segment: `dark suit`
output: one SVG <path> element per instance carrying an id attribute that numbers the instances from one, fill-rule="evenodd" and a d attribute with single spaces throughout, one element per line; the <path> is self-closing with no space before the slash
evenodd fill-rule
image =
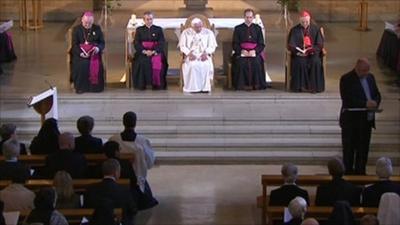
<path id="1" fill-rule="evenodd" d="M 84 178 L 87 164 L 85 157 L 80 153 L 74 152 L 71 150 L 57 150 L 56 152 L 51 154 L 46 157 L 45 174 L 46 178 L 52 179 L 57 171 L 64 170 L 70 174 L 72 178 Z"/>
<path id="2" fill-rule="evenodd" d="M 76 137 L 75 140 L 75 151 L 78 152 L 85 154 L 87 153 L 91 154 L 92 153 L 102 153 L 102 148 L 103 144 L 102 139 L 94 137 L 90 135 L 81 135 L 83 136 Z"/>
<path id="3" fill-rule="evenodd" d="M 362 205 L 366 207 L 378 207 L 380 199 L 383 194 L 387 192 L 392 192 L 396 193 L 400 196 L 400 184 L 392 182 L 393 181 L 387 180 L 383 180 L 385 181 L 380 181 L 372 185 L 365 188 L 362 194 Z"/>
<path id="4" fill-rule="evenodd" d="M 318 206 L 333 206 L 336 201 L 347 201 L 352 206 L 360 206 L 360 197 L 362 189 L 341 178 L 334 178 L 331 182 L 318 186 L 317 191 L 315 204 Z"/>
<path id="5" fill-rule="evenodd" d="M 365 169 L 368 158 L 369 147 L 371 135 L 371 128 L 375 126 L 375 120 L 372 112 L 372 118 L 368 118 L 368 111 L 351 111 L 345 110 L 351 108 L 365 108 L 368 100 L 365 93 L 360 80 L 354 69 L 348 73 L 342 76 L 340 80 L 340 91 L 342 103 L 340 118 L 340 125 L 342 129 L 343 163 L 344 162 L 347 174 L 355 173 L 356 174 L 365 174 Z M 380 94 L 373 75 L 369 74 L 366 78 L 370 92 L 371 100 L 377 101 L 378 106 L 381 100 Z M 354 154 L 355 156 L 355 163 L 354 160 Z"/>
<path id="6" fill-rule="evenodd" d="M 133 224 L 133 218 L 137 211 L 136 203 L 133 199 L 127 187 L 122 186 L 118 184 L 112 179 L 108 178 L 104 178 L 101 182 L 88 187 L 84 197 L 84 207 L 89 208 L 95 208 L 99 204 L 102 199 L 107 199 L 113 201 L 114 208 L 123 208 L 123 218 L 122 225 L 129 225 Z"/>
<path id="7" fill-rule="evenodd" d="M 17 162 L 6 161 L 2 161 L 4 162 L 0 162 L 0 180 L 10 180 L 14 177 L 18 177 L 28 179 L 30 176 L 30 168 L 24 164 L 20 162 L 16 161 Z"/>
<path id="8" fill-rule="evenodd" d="M 292 184 L 283 185 L 277 189 L 271 191 L 270 196 L 269 205 L 274 206 L 288 206 L 289 202 L 293 199 L 298 196 L 304 198 L 307 202 L 308 206 L 309 204 L 309 198 L 308 193 L 307 191 L 300 188 L 296 185 Z"/>

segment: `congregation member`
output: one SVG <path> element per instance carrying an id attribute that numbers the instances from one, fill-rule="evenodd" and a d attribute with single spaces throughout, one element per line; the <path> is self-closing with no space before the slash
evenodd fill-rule
<path id="1" fill-rule="evenodd" d="M 12 138 L 13 139 L 18 140 L 17 134 L 16 132 L 17 128 L 15 124 L 9 123 L 5 124 L 3 124 L 0 128 L 0 134 L 1 138 L 0 145 L 0 155 L 2 155 L 2 146 L 4 142 Z M 20 143 L 20 154 L 27 154 L 25 145 L 26 144 Z"/>
<path id="2" fill-rule="evenodd" d="M 88 225 L 120 225 L 120 224 L 116 219 L 114 213 L 113 203 L 112 200 L 107 199 L 103 199 L 95 208 L 90 220 L 87 224 Z M 87 225 L 85 224 L 80 224 L 83 225 Z"/>
<path id="3" fill-rule="evenodd" d="M 105 46 L 104 36 L 100 27 L 94 23 L 94 16 L 92 12 L 86 11 L 88 12 L 83 13 L 81 20 L 81 24 L 73 28 L 72 35 L 72 77 L 76 93 L 80 94 L 86 92 L 100 92 L 104 90 L 104 79 L 105 74 L 102 62 L 102 56 Z"/>
<path id="4" fill-rule="evenodd" d="M 182 67 L 183 81 L 183 91 L 193 93 L 207 93 L 211 91 L 211 87 L 214 79 L 214 69 L 212 57 L 216 49 L 217 45 L 214 33 L 209 29 L 204 27 L 203 21 L 197 17 L 191 20 L 191 26 L 183 31 L 179 39 L 179 47 L 184 56 Z"/>
<path id="5" fill-rule="evenodd" d="M 380 200 L 378 210 L 377 217 L 381 225 L 396 225 L 400 223 L 400 212 L 399 214 L 400 206 L 400 196 L 396 193 L 389 192 L 384 194 L 383 194 Z"/>
<path id="6" fill-rule="evenodd" d="M 165 40 L 162 28 L 153 24 L 154 14 L 148 10 L 143 16 L 144 25 L 137 28 L 136 31 L 134 41 L 134 47 L 136 51 L 134 57 L 132 76 L 133 84 L 135 89 L 144 90 L 150 86 L 153 90 L 163 89 L 167 88 L 166 76 L 168 68 L 167 58 L 164 52 L 165 46 Z"/>
<path id="7" fill-rule="evenodd" d="M 360 225 L 380 225 L 380 223 L 376 216 L 371 214 L 366 214 L 368 215 L 364 215 L 360 220 Z"/>
<path id="8" fill-rule="evenodd" d="M 101 204 L 105 200 L 112 201 L 113 208 L 122 208 L 123 212 L 122 221 L 122 225 L 133 225 L 134 221 L 134 217 L 137 211 L 137 206 L 128 189 L 123 186 L 119 185 L 116 181 L 120 178 L 120 166 L 117 160 L 113 159 L 107 159 L 103 164 L 102 168 L 104 176 L 102 182 L 94 184 L 88 187 L 84 197 L 84 206 L 87 208 L 94 208 Z"/>
<path id="9" fill-rule="evenodd" d="M 341 77 L 340 82 L 340 92 L 342 103 L 340 115 L 340 125 L 342 133 L 343 160 L 346 170 L 346 174 L 355 174 L 366 175 L 366 164 L 368 159 L 368 155 L 371 136 L 371 129 L 375 127 L 375 114 L 374 112 L 378 107 L 381 101 L 381 96 L 374 77 L 370 72 L 370 64 L 367 58 L 361 58 L 357 60 L 355 68 Z"/>
<path id="10" fill-rule="evenodd" d="M 3 214 L 4 210 L 4 204 L 1 200 L 0 202 L 0 225 L 6 225 L 5 219 Z"/>
<path id="11" fill-rule="evenodd" d="M 284 181 L 283 185 L 277 189 L 271 191 L 270 196 L 269 205 L 274 206 L 287 206 L 292 199 L 299 196 L 306 200 L 306 201 L 309 206 L 309 196 L 307 191 L 299 187 L 295 184 L 298 175 L 298 171 L 297 166 L 291 163 L 287 163 L 282 166 L 281 171 Z"/>
<path id="12" fill-rule="evenodd" d="M 109 141 L 104 144 L 103 149 L 104 154 L 105 154 L 108 159 L 115 159 L 120 163 L 121 171 L 120 177 L 123 178 L 131 179 L 131 183 L 132 181 L 136 186 L 136 176 L 134 171 L 132 167 L 132 163 L 128 160 L 124 159 L 121 159 L 120 146 L 118 142 L 113 141 Z"/>
<path id="13" fill-rule="evenodd" d="M 49 154 L 55 152 L 58 148 L 58 138 L 60 134 L 60 132 L 58 128 L 58 124 L 57 120 L 53 118 L 50 118 L 45 120 L 40 129 L 37 135 L 38 136 L 35 136 L 31 142 L 30 149 L 31 154 Z"/>
<path id="14" fill-rule="evenodd" d="M 83 116 L 78 119 L 77 124 L 77 128 L 81 136 L 75 138 L 75 151 L 84 154 L 89 154 L 102 153 L 102 147 L 103 143 L 101 138 L 97 138 L 92 136 L 92 132 L 94 125 L 94 120 L 92 117 L 88 116 Z"/>
<path id="15" fill-rule="evenodd" d="M 290 214 L 293 217 L 289 221 L 284 223 L 284 225 L 300 225 L 302 222 L 307 211 L 307 203 L 305 199 L 301 197 L 296 197 L 292 200 L 291 200 L 288 206 L 288 210 Z"/>
<path id="16" fill-rule="evenodd" d="M 362 197 L 362 202 L 363 206 L 368 207 L 378 207 L 381 197 L 384 193 L 391 192 L 398 193 L 396 194 L 400 195 L 400 184 L 397 183 L 390 180 L 390 176 L 393 174 L 393 170 L 392 163 L 390 159 L 386 157 L 382 157 L 377 160 L 376 165 L 376 174 L 379 179 L 375 184 L 368 186 L 363 190 Z"/>
<path id="17" fill-rule="evenodd" d="M 34 208 L 26 218 L 22 225 L 40 224 L 47 225 L 68 225 L 68 222 L 64 216 L 60 212 L 55 209 L 57 198 L 56 193 L 54 188 L 50 187 L 46 187 L 40 189 L 36 195 L 34 201 Z"/>
<path id="18" fill-rule="evenodd" d="M 261 27 L 253 22 L 255 18 L 255 12 L 251 9 L 246 9 L 244 12 L 244 18 L 245 22 L 235 27 L 233 33 L 232 46 L 234 53 L 232 57 L 232 85 L 237 90 L 255 90 L 266 89 L 267 85 L 264 64 L 265 57 L 264 52 L 265 44 L 262 29 Z"/>
<path id="19" fill-rule="evenodd" d="M 22 162 L 18 161 L 18 158 L 20 154 L 20 144 L 17 140 L 13 139 L 10 139 L 3 143 L 3 153 L 5 160 L 1 162 L 0 163 L 0 180 L 9 180 L 16 176 L 20 177 L 22 179 L 28 179 L 30 176 L 30 168 Z"/>
<path id="20" fill-rule="evenodd" d="M 301 224 L 302 225 L 319 225 L 319 222 L 314 218 L 307 218 L 303 220 Z"/>
<path id="21" fill-rule="evenodd" d="M 338 201 L 334 204 L 332 212 L 329 217 L 327 223 L 326 221 L 326 225 L 356 225 L 355 219 L 351 208 L 348 202 L 346 201 Z"/>
<path id="22" fill-rule="evenodd" d="M 137 198 L 143 198 L 138 201 L 140 209 L 145 209 L 153 207 L 159 203 L 153 196 L 150 186 L 147 181 L 147 171 L 153 167 L 155 160 L 154 150 L 153 150 L 149 140 L 145 137 L 139 134 L 137 134 L 135 130 L 137 121 L 137 117 L 136 113 L 130 111 L 123 114 L 123 119 L 124 131 L 111 137 L 110 137 L 109 141 L 114 141 L 120 144 L 121 152 L 122 153 L 134 154 L 134 159 L 132 163 L 132 167 L 136 176 L 136 180 L 137 184 L 133 188 L 138 189 Z"/>
<path id="23" fill-rule="evenodd" d="M 324 75 L 323 71 L 321 54 L 324 44 L 324 40 L 319 27 L 311 22 L 311 17 L 310 13 L 306 11 L 301 11 L 299 19 L 300 23 L 292 28 L 289 33 L 288 40 L 288 49 L 291 53 L 291 71 L 287 71 L 291 74 L 290 90 L 294 92 L 308 92 L 315 93 L 324 91 L 325 87 Z"/>
<path id="24" fill-rule="evenodd" d="M 75 193 L 73 185 L 73 181 L 69 173 L 65 171 L 58 171 L 55 175 L 53 181 L 53 185 L 55 188 L 57 195 L 57 202 L 56 207 L 57 209 L 72 208 L 79 208 L 81 207 L 79 195 Z"/>
<path id="25" fill-rule="evenodd" d="M 59 149 L 55 152 L 50 154 L 46 157 L 45 168 L 45 176 L 50 179 L 54 177 L 57 172 L 63 170 L 69 173 L 73 179 L 80 178 L 84 178 L 85 176 L 87 164 L 86 160 L 83 154 L 74 151 L 74 144 L 75 146 L 74 136 L 70 133 L 66 132 L 59 135 Z"/>
<path id="26" fill-rule="evenodd" d="M 335 202 L 340 200 L 349 202 L 351 206 L 360 206 L 360 199 L 362 188 L 358 187 L 347 181 L 343 179 L 343 177 L 345 170 L 344 165 L 341 159 L 335 157 L 328 161 L 328 170 L 330 175 L 332 176 L 332 180 L 325 184 L 322 184 L 317 187 L 315 205 L 320 206 L 333 206 Z"/>
<path id="27" fill-rule="evenodd" d="M 17 174 L 12 175 L 11 179 L 12 183 L 8 185 L 2 190 L 0 192 L 0 200 L 4 202 L 4 210 L 8 212 L 11 211 L 19 211 L 30 210 L 34 208 L 34 203 L 35 193 L 24 186 L 25 182 L 26 182 L 27 178 L 26 176 L 21 176 Z"/>

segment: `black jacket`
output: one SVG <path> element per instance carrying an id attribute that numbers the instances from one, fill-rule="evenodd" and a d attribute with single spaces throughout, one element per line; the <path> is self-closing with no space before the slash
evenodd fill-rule
<path id="1" fill-rule="evenodd" d="M 308 193 L 307 191 L 302 189 L 296 185 L 292 184 L 287 184 L 289 185 L 283 185 L 277 189 L 271 191 L 270 196 L 269 205 L 274 206 L 288 206 L 289 202 L 293 199 L 298 196 L 304 198 L 307 202 L 308 206 L 309 204 L 309 198 Z"/>
<path id="2" fill-rule="evenodd" d="M 315 204 L 318 206 L 333 206 L 335 202 L 340 200 L 349 202 L 350 206 L 360 206 L 360 199 L 362 188 L 352 184 L 342 178 L 334 178 L 330 183 L 320 185 L 317 189 L 316 200 Z"/>
<path id="3" fill-rule="evenodd" d="M 85 157 L 80 153 L 74 152 L 71 150 L 57 150 L 56 152 L 51 154 L 46 157 L 45 173 L 45 177 L 52 180 L 54 176 L 57 171 L 64 170 L 70 174 L 72 178 L 84 178 L 86 170 L 87 164 Z"/>
<path id="4" fill-rule="evenodd" d="M 26 165 L 22 163 L 17 161 L 18 162 L 2 161 L 4 162 L 0 162 L 0 180 L 12 180 L 12 178 L 16 176 L 16 177 L 25 178 L 24 180 L 28 179 L 30 176 L 30 168 Z"/>
<path id="5" fill-rule="evenodd" d="M 102 153 L 102 148 L 103 144 L 102 139 L 94 137 L 90 135 L 81 135 L 83 136 L 76 137 L 75 140 L 75 151 L 81 153 L 85 154 Z"/>
<path id="6" fill-rule="evenodd" d="M 377 207 L 379 206 L 379 202 L 382 195 L 387 192 L 392 192 L 396 193 L 400 196 L 400 184 L 392 182 L 393 181 L 387 180 L 382 180 L 384 181 L 379 181 L 372 185 L 365 188 L 362 194 L 362 205 L 366 207 Z"/>

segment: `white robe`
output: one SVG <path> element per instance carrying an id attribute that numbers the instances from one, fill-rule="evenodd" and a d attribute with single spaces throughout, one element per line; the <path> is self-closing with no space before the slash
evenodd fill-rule
<path id="1" fill-rule="evenodd" d="M 120 143 L 121 153 L 123 154 L 130 153 L 134 153 L 134 161 L 132 165 L 137 178 L 137 183 L 142 191 L 144 192 L 145 183 L 147 175 L 147 170 L 151 168 L 154 164 L 155 160 L 155 156 L 149 140 L 143 136 L 137 135 L 134 142 L 128 141 L 123 141 L 120 134 L 117 134 L 110 137 L 109 141 L 114 141 Z"/>
<path id="2" fill-rule="evenodd" d="M 192 28 L 188 28 L 183 31 L 180 37 L 179 42 L 179 47 L 181 52 L 187 56 L 191 53 L 196 56 L 196 59 L 192 61 L 189 60 L 189 57 L 185 57 L 182 67 L 183 79 L 184 84 L 183 89 L 184 92 L 190 92 L 211 91 L 211 82 L 213 81 L 214 71 L 212 59 L 210 55 L 214 53 L 217 46 L 217 44 L 214 33 L 210 30 L 206 28 L 202 28 L 202 30 L 197 34 Z M 204 52 L 209 55 L 207 60 L 203 61 L 200 60 L 200 57 Z"/>

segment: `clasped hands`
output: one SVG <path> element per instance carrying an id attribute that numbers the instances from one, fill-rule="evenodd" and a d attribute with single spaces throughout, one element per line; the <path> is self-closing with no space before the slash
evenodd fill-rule
<path id="1" fill-rule="evenodd" d="M 206 61 L 208 58 L 208 54 L 205 52 L 204 52 L 199 56 L 201 57 L 199 57 L 201 61 Z M 193 61 L 197 59 L 197 58 L 191 51 L 188 55 L 189 61 Z"/>
<path id="2" fill-rule="evenodd" d="M 378 106 L 377 102 L 373 100 L 368 100 L 366 103 L 366 108 L 369 109 L 376 109 Z"/>
<path id="3" fill-rule="evenodd" d="M 98 53 L 100 52 L 98 51 L 100 51 L 98 47 L 94 47 L 91 51 L 88 52 L 90 53 L 82 52 L 80 53 L 80 57 L 85 58 L 91 58 L 89 57 Z"/>
<path id="4" fill-rule="evenodd" d="M 256 51 L 254 50 L 243 50 L 245 49 L 241 50 L 241 56 L 244 57 L 256 57 Z"/>
<path id="5" fill-rule="evenodd" d="M 142 53 L 149 57 L 154 56 L 152 55 L 156 55 L 156 51 L 152 50 L 143 50 Z"/>

